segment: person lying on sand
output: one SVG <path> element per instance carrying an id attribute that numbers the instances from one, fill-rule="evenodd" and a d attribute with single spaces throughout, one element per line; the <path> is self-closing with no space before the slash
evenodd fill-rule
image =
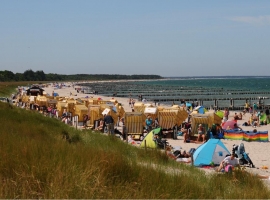
<path id="1" fill-rule="evenodd" d="M 172 151 L 172 147 L 171 146 L 167 146 L 165 151 L 167 156 L 171 159 L 172 159 L 178 162 L 189 163 L 192 161 L 188 158 L 190 158 L 190 155 L 184 151 L 184 152 L 182 155 L 181 153 L 176 156 L 174 155 Z"/>

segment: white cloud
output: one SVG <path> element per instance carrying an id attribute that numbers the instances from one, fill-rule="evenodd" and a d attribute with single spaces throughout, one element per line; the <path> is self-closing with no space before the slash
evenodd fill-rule
<path id="1" fill-rule="evenodd" d="M 270 25 L 270 15 L 266 15 L 264 16 L 260 16 L 256 17 L 250 16 L 242 16 L 234 17 L 230 18 L 230 20 L 240 22 L 247 23 L 255 25 Z"/>

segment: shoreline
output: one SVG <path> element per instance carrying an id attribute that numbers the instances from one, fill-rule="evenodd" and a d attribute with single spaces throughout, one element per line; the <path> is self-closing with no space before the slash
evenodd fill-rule
<path id="1" fill-rule="evenodd" d="M 222 141 L 229 151 L 231 151 L 234 144 L 239 145 L 242 143 L 244 144 L 246 152 L 255 165 L 255 168 L 246 168 L 246 170 L 256 174 L 270 175 L 270 155 L 268 153 L 270 150 L 270 146 L 269 142 L 249 142 L 238 140 L 221 139 Z M 47 94 L 51 94 L 53 91 L 59 94 L 59 96 L 63 96 L 70 97 L 75 99 L 90 96 L 101 98 L 105 100 L 115 99 L 116 100 L 123 105 L 125 112 L 131 112 L 131 107 L 129 107 L 129 98 L 121 97 L 108 97 L 100 95 L 77 93 L 75 89 L 72 86 L 73 84 L 76 85 L 80 82 L 66 82 L 66 85 L 71 85 L 71 87 L 64 87 L 60 89 L 53 88 L 51 84 L 47 87 L 43 88 Z M 174 147 L 180 147 L 184 150 L 188 151 L 192 148 L 197 148 L 202 144 L 190 143 L 184 143 L 183 136 L 178 136 L 177 140 L 171 139 L 167 139 L 170 145 Z M 242 124 L 248 120 L 251 114 L 247 113 L 243 116 L 243 119 L 237 121 L 237 125 L 245 131 L 253 131 L 254 128 L 251 126 L 242 126 Z M 268 137 L 269 139 L 270 125 L 265 125 L 255 128 L 259 131 L 268 131 Z M 239 113 L 239 111 L 234 111 L 230 110 L 229 120 L 233 118 L 235 112 Z M 166 108 L 170 106 L 163 104 L 158 105 Z M 154 105 L 154 102 L 149 101 L 148 103 Z M 72 94 L 76 94 L 76 96 L 70 95 L 70 91 Z M 265 166 L 269 169 L 261 169 Z M 95 80 L 90 82 L 96 82 Z M 135 102 L 138 102 L 137 98 Z M 204 170 L 208 172 L 210 170 Z"/>

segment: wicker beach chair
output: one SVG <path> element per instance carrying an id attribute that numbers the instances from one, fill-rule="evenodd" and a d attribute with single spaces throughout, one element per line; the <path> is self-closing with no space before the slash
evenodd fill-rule
<path id="1" fill-rule="evenodd" d="M 124 116 L 125 126 L 125 128 L 127 135 L 134 135 L 134 139 L 140 139 L 140 135 L 141 137 L 143 134 L 145 122 L 146 117 L 145 116 L 142 112 L 126 112 Z"/>

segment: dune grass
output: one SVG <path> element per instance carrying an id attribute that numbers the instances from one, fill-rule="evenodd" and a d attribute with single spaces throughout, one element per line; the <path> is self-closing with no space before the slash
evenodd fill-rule
<path id="1" fill-rule="evenodd" d="M 219 199 L 223 198 L 262 199 L 270 198 L 270 192 L 261 180 L 244 171 L 236 171 L 233 176 L 228 174 L 221 174 L 207 175 L 202 171 L 196 168 L 170 160 L 163 152 L 157 150 L 141 149 L 127 144 L 114 137 L 109 137 L 97 132 L 93 132 L 89 130 L 77 130 L 64 124 L 56 119 L 45 117 L 34 111 L 23 110 L 15 107 L 11 108 L 5 103 L 0 102 L 0 155 L 1 159 L 0 166 L 0 199 L 30 199 L 35 198 L 58 199 L 109 199 L 113 198 L 124 199 L 134 198 L 139 199 L 185 199 L 189 198 L 196 199 Z"/>

